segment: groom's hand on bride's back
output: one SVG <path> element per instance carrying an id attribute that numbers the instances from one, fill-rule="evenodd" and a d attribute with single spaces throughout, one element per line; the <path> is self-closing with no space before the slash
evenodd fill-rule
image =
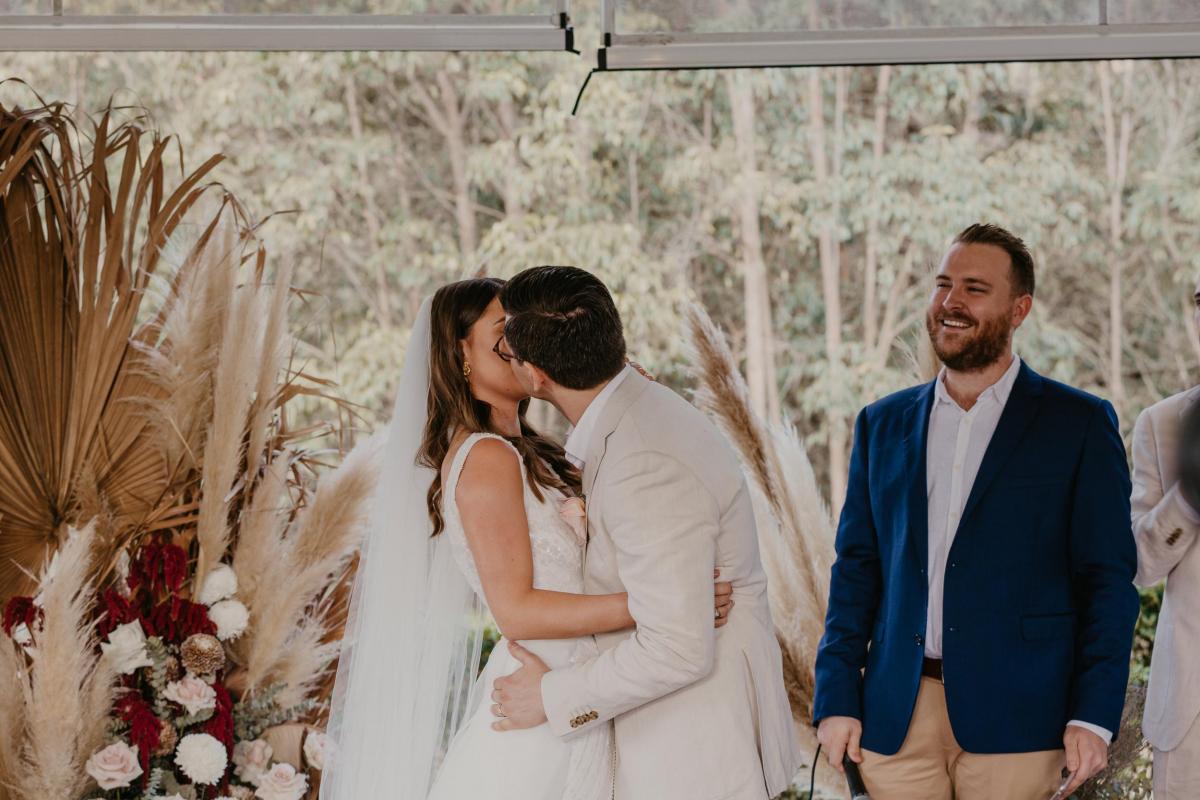
<path id="1" fill-rule="evenodd" d="M 541 694 L 541 683 L 543 675 L 550 671 L 548 666 L 536 655 L 516 642 L 508 642 L 508 650 L 522 665 L 516 672 L 494 680 L 492 714 L 500 719 L 491 726 L 497 731 L 533 728 L 547 721 Z"/>
<path id="2" fill-rule="evenodd" d="M 851 760 L 860 765 L 863 760 L 860 744 L 862 729 L 861 721 L 853 717 L 831 716 L 821 720 L 818 727 L 818 740 L 830 764 L 840 772 L 844 772 L 843 757 L 848 753 Z"/>

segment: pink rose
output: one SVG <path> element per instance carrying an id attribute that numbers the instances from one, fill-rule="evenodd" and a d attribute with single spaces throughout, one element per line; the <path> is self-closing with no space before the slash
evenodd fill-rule
<path id="1" fill-rule="evenodd" d="M 108 790 L 127 786 L 142 773 L 138 758 L 138 746 L 131 747 L 123 741 L 117 741 L 94 753 L 86 762 L 85 771 L 96 780 L 101 789 Z"/>
<path id="2" fill-rule="evenodd" d="M 565 520 L 581 545 L 585 543 L 587 538 L 587 520 L 585 503 L 583 499 L 578 497 L 570 497 L 563 501 L 560 507 L 560 514 Z"/>
<path id="3" fill-rule="evenodd" d="M 257 784 L 262 775 L 267 771 L 273 752 L 271 745 L 261 738 L 249 741 L 241 741 L 236 743 L 232 755 L 232 759 L 237 777 L 251 784 Z"/>
<path id="4" fill-rule="evenodd" d="M 180 680 L 170 683 L 162 694 L 165 698 L 182 706 L 186 709 L 189 715 L 194 715 L 201 711 L 214 709 L 216 704 L 216 693 L 212 686 L 194 675 L 187 675 Z"/>
<path id="5" fill-rule="evenodd" d="M 308 787 L 307 775 L 297 772 L 293 766 L 284 762 L 278 762 L 269 770 L 261 775 L 254 795 L 263 800 L 299 800 L 306 794 Z"/>

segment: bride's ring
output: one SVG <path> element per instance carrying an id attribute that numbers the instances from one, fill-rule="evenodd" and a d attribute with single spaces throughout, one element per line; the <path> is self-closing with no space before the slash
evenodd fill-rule
<path id="1" fill-rule="evenodd" d="M 715 609 L 714 612 L 714 619 L 721 619 L 722 615 L 720 609 Z"/>
<path id="2" fill-rule="evenodd" d="M 503 718 L 507 716 L 504 712 L 502 707 L 500 704 L 496 704 L 496 716 Z"/>

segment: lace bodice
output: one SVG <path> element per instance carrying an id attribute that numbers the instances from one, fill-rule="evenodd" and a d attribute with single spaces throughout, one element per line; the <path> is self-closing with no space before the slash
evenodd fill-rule
<path id="1" fill-rule="evenodd" d="M 563 512 L 563 505 L 568 496 L 556 489 L 540 489 L 544 499 L 539 500 L 530 487 L 523 463 L 521 469 L 533 564 L 533 588 L 572 593 L 583 593 L 583 549 L 582 518 L 578 522 L 578 529 Z M 465 440 L 454 456 L 443 491 L 444 535 L 449 536 L 454 558 L 472 588 L 486 605 L 486 600 L 455 500 L 457 484 L 470 450 L 481 440 L 489 438 L 502 442 L 520 460 L 520 455 L 514 446 L 502 437 L 491 433 L 475 433 Z"/>

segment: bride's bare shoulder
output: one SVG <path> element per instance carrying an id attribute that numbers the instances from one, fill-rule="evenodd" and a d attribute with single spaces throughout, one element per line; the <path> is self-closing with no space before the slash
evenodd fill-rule
<path id="1" fill-rule="evenodd" d="M 475 442 L 462 467 L 458 484 L 467 490 L 473 482 L 472 477 L 493 476 L 510 472 L 519 475 L 519 466 L 510 445 L 491 436 L 482 438 Z M 451 467 L 461 449 L 472 434 L 468 431 L 459 431 L 453 435 L 441 468 L 443 481 L 448 480 Z"/>

